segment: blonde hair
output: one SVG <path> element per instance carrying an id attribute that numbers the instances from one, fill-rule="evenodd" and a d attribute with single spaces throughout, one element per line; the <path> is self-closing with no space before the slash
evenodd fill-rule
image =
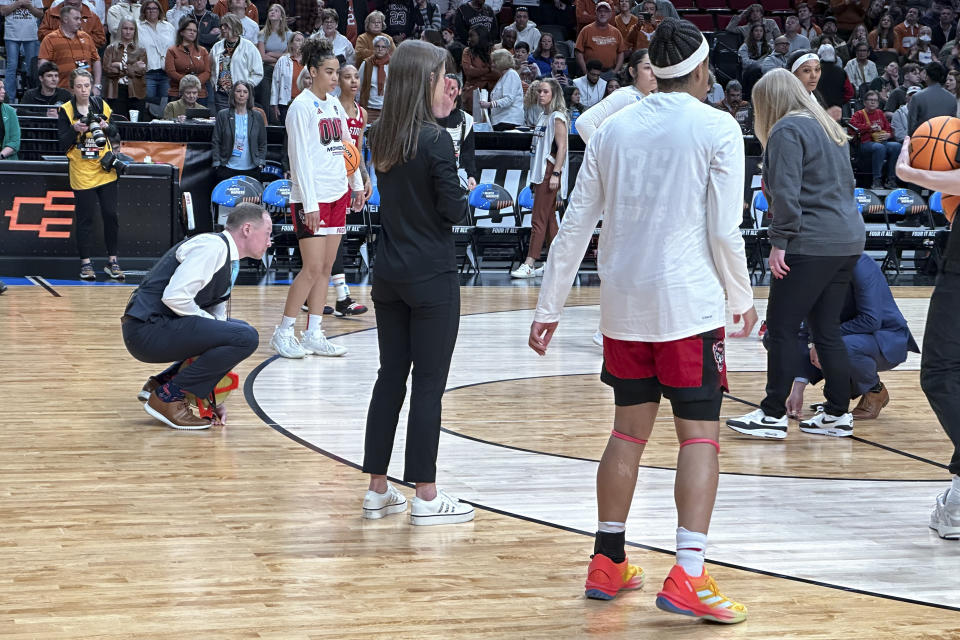
<path id="1" fill-rule="evenodd" d="M 265 41 L 272 33 L 276 33 L 281 38 L 288 44 L 287 37 L 288 30 L 286 10 L 281 4 L 275 3 L 268 8 L 267 15 L 275 6 L 279 9 L 281 16 L 275 31 L 271 27 L 269 18 L 268 16 L 260 33 Z"/>
<path id="2" fill-rule="evenodd" d="M 505 49 L 499 49 L 492 52 L 491 57 L 491 66 L 494 71 L 501 72 L 515 68 L 515 60 L 513 55 Z"/>
<path id="3" fill-rule="evenodd" d="M 552 94 L 551 101 L 543 111 L 548 116 L 554 112 L 560 112 L 561 114 L 568 115 L 564 93 L 558 82 L 552 78 L 542 78 L 538 90 L 544 83 L 551 87 Z M 538 99 L 536 104 L 539 104 Z"/>
<path id="4" fill-rule="evenodd" d="M 538 103 L 538 92 L 541 80 L 537 79 L 530 83 L 524 97 L 523 103 L 525 108 L 530 108 Z"/>
<path id="5" fill-rule="evenodd" d="M 848 139 L 842 127 L 832 119 L 807 91 L 799 79 L 787 70 L 782 68 L 769 71 L 753 86 L 752 97 L 755 112 L 754 131 L 762 145 L 766 146 L 770 131 L 777 122 L 788 115 L 801 115 L 811 117 L 819 123 L 829 138 L 840 147 L 846 144 Z"/>

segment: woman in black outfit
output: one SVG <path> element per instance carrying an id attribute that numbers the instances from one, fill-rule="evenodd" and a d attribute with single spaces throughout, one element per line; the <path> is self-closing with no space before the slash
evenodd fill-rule
<path id="1" fill-rule="evenodd" d="M 392 55 L 382 114 L 369 133 L 369 144 L 378 179 L 382 233 L 378 249 L 372 294 L 376 316 L 381 363 L 367 415 L 363 472 L 371 474 L 369 489 L 363 503 L 363 516 L 373 518 L 406 511 L 406 498 L 387 482 L 386 476 L 410 368 L 414 366 L 405 455 L 404 480 L 417 484 L 411 511 L 411 524 L 422 525 L 472 521 L 475 510 L 436 488 L 436 462 L 441 420 L 441 401 L 458 332 L 460 295 L 452 229 L 466 209 L 450 136 L 436 121 L 452 111 L 458 85 L 444 75 L 447 51 L 424 42 L 407 40 Z"/>

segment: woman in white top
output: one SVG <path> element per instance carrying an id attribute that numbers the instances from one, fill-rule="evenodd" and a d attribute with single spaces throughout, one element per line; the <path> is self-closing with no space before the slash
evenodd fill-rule
<path id="1" fill-rule="evenodd" d="M 147 52 L 146 93 L 146 102 L 159 105 L 162 99 L 168 95 L 169 87 L 169 78 L 165 71 L 166 51 L 175 44 L 176 34 L 176 28 L 165 20 L 161 19 L 161 6 L 157 0 L 146 0 L 141 6 L 138 29 L 139 45 Z"/>
<path id="2" fill-rule="evenodd" d="M 345 218 L 348 207 L 358 212 L 363 206 L 363 184 L 360 170 L 348 176 L 344 163 L 345 143 L 350 140 L 349 123 L 340 101 L 331 94 L 339 85 L 339 62 L 328 40 L 314 36 L 307 41 L 302 50 L 303 62 L 312 79 L 311 89 L 302 91 L 290 104 L 285 122 L 287 133 L 289 166 L 291 178 L 290 202 L 303 265 L 288 292 L 282 318 L 269 344 L 284 358 L 301 358 L 310 353 L 325 356 L 342 356 L 347 350 L 326 340 L 321 328 L 322 312 L 325 305 L 330 273 L 345 226 Z M 307 328 L 299 341 L 293 332 L 296 318 L 305 301 L 310 310 Z"/>
<path id="3" fill-rule="evenodd" d="M 369 123 L 375 122 L 379 117 L 382 108 L 386 83 L 389 71 L 389 64 L 392 53 L 392 42 L 389 37 L 383 35 L 373 38 L 373 55 L 362 62 L 359 68 L 360 86 L 359 104 L 367 110 Z"/>
<path id="4" fill-rule="evenodd" d="M 285 121 L 288 106 L 291 100 L 297 96 L 301 90 L 297 85 L 299 73 L 295 70 L 302 69 L 302 61 L 301 50 L 306 38 L 301 32 L 294 32 L 289 42 L 288 52 L 280 57 L 276 63 L 271 81 L 270 115 L 274 122 L 281 123 Z"/>
<path id="5" fill-rule="evenodd" d="M 534 195 L 534 203 L 531 218 L 531 232 L 528 254 L 525 261 L 515 270 L 510 273 L 513 278 L 531 278 L 542 274 L 542 268 L 534 269 L 535 262 L 540 256 L 544 243 L 550 244 L 558 232 L 556 213 L 558 197 L 562 198 L 566 196 L 569 162 L 567 150 L 569 122 L 562 91 L 558 83 L 553 78 L 545 78 L 540 81 L 538 101 L 544 112 L 541 116 L 534 131 L 529 179 Z"/>
<path id="6" fill-rule="evenodd" d="M 657 83 L 646 48 L 632 52 L 628 65 L 628 72 L 633 81 L 632 85 L 618 89 L 592 108 L 580 115 L 576 122 L 577 132 L 586 144 L 603 121 L 621 109 L 639 101 L 657 89 Z"/>
<path id="7" fill-rule="evenodd" d="M 256 102 L 260 105 L 271 104 L 272 79 L 275 66 L 281 56 L 287 52 L 288 46 L 294 32 L 287 27 L 287 17 L 284 8 L 279 4 L 272 4 L 267 13 L 267 19 L 263 28 L 259 33 L 256 45 L 261 56 L 264 72 L 263 81 L 258 85 L 256 93 Z"/>
<path id="8" fill-rule="evenodd" d="M 513 55 L 505 49 L 500 49 L 492 52 L 491 59 L 491 66 L 493 70 L 501 75 L 489 94 L 490 101 L 480 101 L 481 108 L 490 109 L 491 122 L 495 131 L 501 131 L 513 129 L 523 125 L 524 121 L 523 89 L 520 77 L 514 68 L 515 62 Z"/>
<path id="9" fill-rule="evenodd" d="M 214 110 L 218 112 L 228 106 L 233 82 L 243 80 L 255 87 L 262 81 L 263 69 L 261 57 L 255 46 L 242 37 L 242 23 L 235 15 L 227 13 L 221 18 L 221 39 L 213 45 L 210 53 L 211 67 L 211 79 L 215 85 Z"/>
<path id="10" fill-rule="evenodd" d="M 343 57 L 345 64 L 355 65 L 355 50 L 353 45 L 348 38 L 338 32 L 339 16 L 336 10 L 328 8 L 321 11 L 321 30 L 315 33 L 311 37 L 319 35 L 327 39 L 332 43 L 334 55 Z"/>

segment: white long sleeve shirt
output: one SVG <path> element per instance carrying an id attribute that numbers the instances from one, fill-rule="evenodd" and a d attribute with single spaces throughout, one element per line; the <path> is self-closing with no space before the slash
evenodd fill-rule
<path id="1" fill-rule="evenodd" d="M 195 302 L 196 295 L 208 284 L 228 260 L 239 260 L 239 252 L 231 233 L 224 231 L 229 249 L 215 233 L 200 234 L 183 243 L 176 252 L 176 258 L 181 263 L 170 279 L 162 295 L 162 302 L 175 313 L 180 316 L 199 316 L 211 319 L 226 320 L 226 302 L 220 303 L 208 311 L 201 309 Z"/>
<path id="2" fill-rule="evenodd" d="M 491 116 L 492 124 L 509 123 L 523 126 L 525 119 L 523 100 L 524 96 L 522 82 L 518 73 L 512 69 L 507 69 L 492 89 L 489 97 L 492 103 Z"/>
<path id="3" fill-rule="evenodd" d="M 289 53 L 281 56 L 276 62 L 271 81 L 272 83 L 270 105 L 287 105 L 291 101 L 292 89 L 296 81 L 293 77 L 293 61 Z"/>
<path id="4" fill-rule="evenodd" d="M 176 28 L 165 20 L 159 20 L 155 27 L 144 21 L 138 21 L 138 43 L 147 53 L 147 70 L 163 70 L 165 66 L 166 54 L 168 48 L 174 45 L 176 37 Z"/>
<path id="5" fill-rule="evenodd" d="M 622 109 L 643 99 L 646 96 L 632 85 L 618 89 L 579 116 L 576 122 L 577 132 L 586 144 L 600 125 L 608 118 Z"/>
<path id="6" fill-rule="evenodd" d="M 724 289 L 732 312 L 740 315 L 752 307 L 753 299 L 740 230 L 744 183 L 744 154 L 741 130 L 734 119 L 684 93 L 656 93 L 608 118 L 590 138 L 565 217 L 550 250 L 535 317 L 540 322 L 558 321 L 582 258 L 602 212 L 605 220 L 599 240 L 598 269 L 601 282 L 601 332 L 611 338 L 634 341 L 661 342 L 684 338 L 725 325 Z"/>
<path id="7" fill-rule="evenodd" d="M 285 122 L 288 142 L 288 153 L 292 184 L 290 202 L 301 203 L 305 213 L 311 213 L 319 210 L 319 204 L 334 202 L 340 199 L 348 189 L 359 192 L 363 187 L 361 172 L 356 171 L 348 178 L 343 157 L 344 147 L 342 140 L 349 139 L 349 129 L 345 111 L 337 98 L 328 94 L 324 101 L 308 89 L 301 92 L 290 104 Z"/>
<path id="8" fill-rule="evenodd" d="M 233 83 L 243 80 L 249 82 L 254 86 L 258 85 L 263 78 L 263 64 L 257 47 L 241 36 L 230 60 L 230 72 Z M 219 39 L 210 50 L 211 79 L 216 85 L 219 74 L 220 59 L 224 52 L 224 39 Z"/>

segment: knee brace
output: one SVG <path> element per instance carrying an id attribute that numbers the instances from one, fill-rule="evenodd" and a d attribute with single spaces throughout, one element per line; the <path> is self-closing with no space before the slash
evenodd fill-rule
<path id="1" fill-rule="evenodd" d="M 685 446 L 694 444 L 705 443 L 710 444 L 715 447 L 718 455 L 720 451 L 720 446 L 718 442 L 714 440 L 706 438 L 695 438 L 686 440 L 680 443 L 681 448 Z"/>
<path id="2" fill-rule="evenodd" d="M 615 429 L 611 431 L 611 435 L 615 438 L 619 439 L 636 444 L 643 445 L 647 444 L 647 440 L 642 440 L 626 434 L 619 432 Z"/>

